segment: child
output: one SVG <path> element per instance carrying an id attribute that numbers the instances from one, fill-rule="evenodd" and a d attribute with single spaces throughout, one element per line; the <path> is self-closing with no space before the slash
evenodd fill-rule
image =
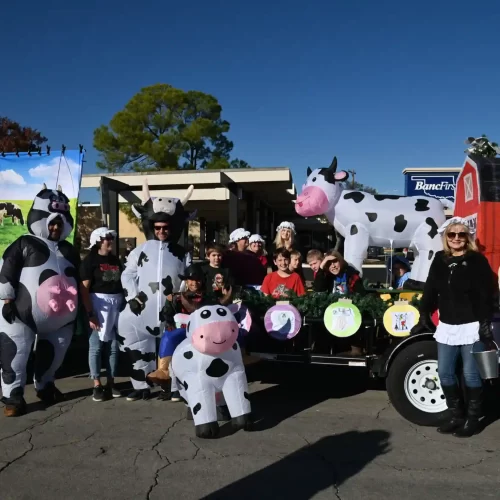
<path id="1" fill-rule="evenodd" d="M 310 249 L 312 250 L 309 250 L 306 257 L 306 261 L 312 270 L 313 272 L 313 277 L 315 278 L 317 273 L 324 258 L 324 257 L 323 253 L 319 250 L 315 249 Z"/>
<path id="2" fill-rule="evenodd" d="M 258 234 L 252 234 L 249 239 L 249 245 L 248 250 L 255 253 L 259 258 L 259 259 L 262 264 L 267 270 L 268 264 L 267 252 L 264 248 L 265 240 Z"/>
<path id="3" fill-rule="evenodd" d="M 272 297 L 277 299 L 282 298 L 286 298 L 288 289 L 300 296 L 305 294 L 304 286 L 298 274 L 294 272 L 290 272 L 290 252 L 284 248 L 279 248 L 274 252 L 273 259 L 278 270 L 271 273 L 266 276 L 262 284 L 261 291 L 266 295 L 272 295 Z"/>
<path id="4" fill-rule="evenodd" d="M 305 284 L 305 279 L 302 268 L 302 256 L 300 252 L 296 250 L 294 250 L 290 252 L 290 261 L 289 268 L 290 272 L 294 272 L 298 274 L 303 284 Z"/>
<path id="5" fill-rule="evenodd" d="M 206 254 L 209 261 L 203 268 L 204 281 L 207 287 L 211 287 L 214 294 L 220 301 L 222 305 L 226 305 L 231 302 L 232 284 L 232 278 L 229 269 L 222 267 L 222 257 L 225 249 L 220 245 L 216 244 L 209 244 Z"/>

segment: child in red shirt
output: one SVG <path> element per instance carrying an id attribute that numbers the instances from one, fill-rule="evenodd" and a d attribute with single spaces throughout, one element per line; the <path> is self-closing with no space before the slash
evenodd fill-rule
<path id="1" fill-rule="evenodd" d="M 278 299 L 287 297 L 287 291 L 291 290 L 296 294 L 300 296 L 305 294 L 304 286 L 300 277 L 298 274 L 289 270 L 290 262 L 290 252 L 284 248 L 280 248 L 275 251 L 273 258 L 274 262 L 278 269 L 278 270 L 267 275 L 264 280 L 261 287 L 261 292 L 267 295 L 272 295 L 273 298 Z"/>

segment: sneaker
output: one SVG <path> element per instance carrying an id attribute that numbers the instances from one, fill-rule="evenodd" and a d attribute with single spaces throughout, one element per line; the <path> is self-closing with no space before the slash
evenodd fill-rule
<path id="1" fill-rule="evenodd" d="M 175 391 L 171 393 L 171 401 L 174 402 L 180 402 L 182 399 L 180 395 L 179 391 Z"/>
<path id="2" fill-rule="evenodd" d="M 48 382 L 43 389 L 36 392 L 38 398 L 47 404 L 54 404 L 65 400 L 65 396 L 56 388 L 53 382 Z"/>
<path id="3" fill-rule="evenodd" d="M 158 399 L 162 401 L 169 401 L 171 398 L 171 394 L 170 392 L 163 389 L 161 389 L 158 394 Z"/>
<path id="4" fill-rule="evenodd" d="M 147 400 L 150 399 L 151 395 L 150 389 L 144 389 L 140 390 L 135 390 L 127 396 L 127 401 Z"/>
<path id="5" fill-rule="evenodd" d="M 104 390 L 108 396 L 108 397 L 113 398 L 118 398 L 122 397 L 122 392 L 117 389 L 113 387 L 106 386 Z"/>
<path id="6" fill-rule="evenodd" d="M 100 385 L 96 386 L 94 386 L 93 391 L 93 401 L 97 402 L 101 402 L 105 400 L 105 393 L 103 387 Z"/>

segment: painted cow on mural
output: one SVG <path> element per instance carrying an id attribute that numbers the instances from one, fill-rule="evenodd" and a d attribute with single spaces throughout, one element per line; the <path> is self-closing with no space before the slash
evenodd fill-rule
<path id="1" fill-rule="evenodd" d="M 188 315 L 182 314 L 175 315 L 176 321 L 187 323 L 186 334 L 187 338 L 176 348 L 171 361 L 172 391 L 179 391 L 192 411 L 197 436 L 203 438 L 216 438 L 220 430 L 217 420 L 216 393 L 222 392 L 230 413 L 233 428 L 248 430 L 251 423 L 251 409 L 248 392 L 248 386 L 240 348 L 237 341 L 240 326 L 232 311 L 236 311 L 240 307 L 236 304 L 225 307 L 218 304 L 205 306 Z"/>
<path id="2" fill-rule="evenodd" d="M 344 189 L 343 182 L 348 179 L 348 173 L 344 171 L 337 172 L 337 160 L 335 156 L 329 168 L 307 169 L 308 177 L 301 193 L 297 198 L 295 207 L 298 214 L 305 217 L 324 215 L 339 233 L 345 238 L 344 255 L 346 261 L 362 273 L 362 264 L 367 255 L 368 246 L 399 248 L 409 247 L 415 251 L 415 261 L 406 288 L 421 288 L 426 279 L 435 253 L 442 249 L 442 242 L 437 230 L 446 220 L 443 201 L 434 198 L 422 196 L 373 195 L 360 191 Z"/>
<path id="3" fill-rule="evenodd" d="M 24 219 L 21 208 L 16 204 L 9 202 L 0 202 L 0 225 L 4 225 L 4 219 L 10 217 L 12 220 L 13 225 L 18 225 L 18 223 L 24 226 Z"/>

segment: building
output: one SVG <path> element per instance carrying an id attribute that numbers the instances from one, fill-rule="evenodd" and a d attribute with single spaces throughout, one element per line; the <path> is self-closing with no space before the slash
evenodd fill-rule
<path id="1" fill-rule="evenodd" d="M 297 216 L 293 202 L 297 195 L 290 168 L 274 168 L 229 169 L 223 170 L 145 172 L 112 174 L 83 174 L 81 188 L 101 188 L 101 206 L 79 205 L 79 235 L 83 246 L 88 235 L 102 221 L 101 207 L 108 225 L 120 234 L 120 250 L 124 249 L 124 239 L 135 239 L 136 244 L 142 243 L 144 238 L 135 218 L 130 213 L 130 203 L 142 201 L 141 196 L 143 182 L 146 177 L 151 195 L 182 198 L 189 185 L 194 185 L 194 192 L 186 206 L 189 211 L 196 212 L 196 219 L 186 226 L 182 242 L 185 246 L 193 248 L 195 256 L 204 257 L 206 244 L 210 242 L 227 243 L 230 232 L 239 227 L 243 227 L 253 233 L 261 233 L 270 248 L 280 222 L 285 220 L 295 222 L 298 232 L 299 245 L 306 250 L 315 245 L 319 245 L 326 250 L 333 244 L 333 229 L 316 218 L 306 219 Z"/>
<path id="2" fill-rule="evenodd" d="M 452 205 L 455 201 L 455 197 L 457 181 L 462 167 L 440 168 L 433 168 L 407 168 L 402 171 L 405 177 L 405 196 L 427 196 L 442 199 L 446 199 L 450 201 L 450 205 L 446 210 L 446 215 L 450 218 L 453 214 L 453 207 Z"/>

